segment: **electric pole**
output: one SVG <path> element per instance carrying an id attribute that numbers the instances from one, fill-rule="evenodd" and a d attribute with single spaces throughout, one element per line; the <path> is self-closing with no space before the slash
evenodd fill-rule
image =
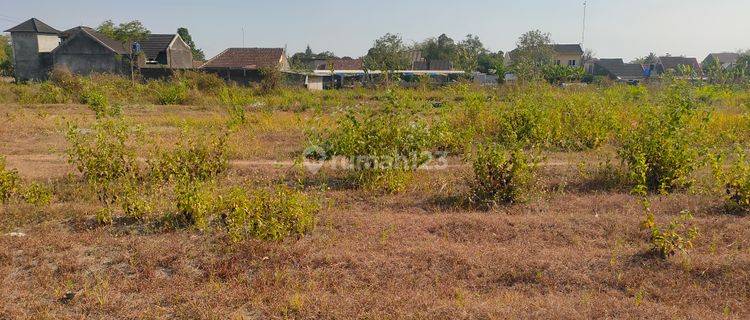
<path id="1" fill-rule="evenodd" d="M 581 42 L 581 46 L 584 47 L 585 41 L 586 24 L 587 8 L 587 1 L 584 1 L 583 6 L 583 20 L 582 31 Z"/>

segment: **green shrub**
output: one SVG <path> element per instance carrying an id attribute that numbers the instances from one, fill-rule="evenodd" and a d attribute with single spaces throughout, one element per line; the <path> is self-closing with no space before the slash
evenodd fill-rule
<path id="1" fill-rule="evenodd" d="M 52 200 L 52 192 L 49 188 L 42 184 L 34 182 L 28 185 L 23 189 L 21 196 L 25 202 L 37 206 L 44 206 L 50 204 Z"/>
<path id="2" fill-rule="evenodd" d="M 216 209 L 215 206 L 214 196 L 210 191 L 207 186 L 202 183 L 196 182 L 190 182 L 186 180 L 182 180 L 177 182 L 175 189 L 176 204 L 177 210 L 176 214 L 168 214 L 165 219 L 174 227 L 189 226 L 193 226 L 201 230 L 206 230 L 209 225 L 209 220 Z"/>
<path id="3" fill-rule="evenodd" d="M 346 157 L 352 166 L 355 180 L 361 186 L 395 192 L 403 189 L 413 171 L 430 159 L 429 150 L 433 142 L 433 133 L 425 121 L 410 113 L 387 107 L 379 110 L 369 109 L 363 110 L 359 115 L 350 111 L 344 116 L 338 119 L 336 128 L 327 132 L 327 136 L 322 144 L 324 149 L 329 157 L 340 156 Z"/>
<path id="4" fill-rule="evenodd" d="M 255 103 L 255 99 L 252 94 L 250 90 L 236 86 L 227 86 L 220 88 L 218 94 L 219 100 L 222 105 L 231 106 L 244 106 L 251 105 Z"/>
<path id="5" fill-rule="evenodd" d="M 257 190 L 250 195 L 242 188 L 233 188 L 220 200 L 221 206 L 220 211 L 224 217 L 228 233 L 233 240 L 238 241 L 248 237 L 265 240 L 280 240 L 293 235 L 302 235 L 312 230 L 315 224 L 315 216 L 320 209 L 320 202 L 300 192 L 284 187 L 277 187 L 273 191 L 263 190 Z"/>
<path id="6" fill-rule="evenodd" d="M 188 89 L 194 89 L 207 94 L 216 95 L 227 86 L 223 79 L 214 74 L 194 71 L 184 71 L 176 74 L 172 77 L 171 82 L 176 83 L 184 83 Z"/>
<path id="7" fill-rule="evenodd" d="M 82 174 L 84 179 L 97 195 L 100 201 L 108 205 L 114 204 L 124 187 L 139 185 L 138 179 L 139 171 L 136 160 L 135 143 L 135 130 L 122 119 L 107 119 L 97 120 L 89 132 L 80 129 L 76 126 L 69 125 L 66 138 L 71 145 L 67 151 L 69 162 L 75 166 Z"/>
<path id="8" fill-rule="evenodd" d="M 474 176 L 470 183 L 471 191 L 470 200 L 474 203 L 489 207 L 501 204 L 513 203 L 526 200 L 535 182 L 535 174 L 538 163 L 536 158 L 521 149 L 508 150 L 495 144 L 477 146 L 472 165 Z"/>
<path id="9" fill-rule="evenodd" d="M 622 134 L 619 156 L 629 167 L 631 177 L 637 185 L 634 191 L 641 194 L 650 191 L 668 192 L 691 185 L 692 181 L 691 174 L 700 163 L 702 150 L 705 146 L 705 125 L 708 120 L 708 114 L 699 112 L 698 107 L 690 97 L 682 97 L 684 87 L 680 86 L 670 94 L 666 94 L 662 101 L 667 104 L 660 106 L 644 106 L 638 123 Z"/>
<path id="10" fill-rule="evenodd" d="M 738 213 L 744 215 L 750 213 L 750 164 L 744 151 L 738 150 L 736 158 L 728 167 L 724 167 L 720 158 L 715 160 L 713 164 L 713 168 L 716 179 L 725 193 L 725 203 L 729 212 Z"/>
<path id="11" fill-rule="evenodd" d="M 122 115 L 122 108 L 118 105 L 110 106 L 109 100 L 106 95 L 94 87 L 88 86 L 81 93 L 81 102 L 87 104 L 91 110 L 95 112 L 96 118 L 99 119 L 106 117 L 118 117 Z"/>
<path id="12" fill-rule="evenodd" d="M 21 180 L 17 171 L 15 170 L 8 170 L 6 167 L 6 162 L 5 157 L 0 156 L 0 203 L 5 203 L 14 195 L 18 193 L 20 186 Z"/>
<path id="13" fill-rule="evenodd" d="M 171 180 L 182 179 L 192 181 L 207 181 L 214 178 L 228 169 L 228 160 L 227 135 L 222 135 L 217 137 L 207 136 L 191 136 L 181 139 L 180 145 L 176 148 L 171 150 L 162 149 L 154 156 L 148 160 L 152 176 L 160 180 Z M 184 131 L 183 136 L 188 135 Z"/>
<path id="14" fill-rule="evenodd" d="M 172 82 L 168 83 L 160 82 L 152 82 L 155 93 L 157 103 L 163 105 L 181 105 L 187 100 L 188 96 L 188 89 L 186 85 L 182 82 Z"/>
<path id="15" fill-rule="evenodd" d="M 693 247 L 693 240 L 699 236 L 699 232 L 696 227 L 690 228 L 687 224 L 693 219 L 692 214 L 688 211 L 682 211 L 679 218 L 672 220 L 667 226 L 660 226 L 656 224 L 654 214 L 649 211 L 647 202 L 644 201 L 647 211 L 646 217 L 641 224 L 641 228 L 649 231 L 649 240 L 651 247 L 650 251 L 662 258 L 667 258 L 673 255 L 679 251 L 685 253 Z"/>
<path id="16" fill-rule="evenodd" d="M 39 92 L 36 102 L 44 104 L 54 104 L 67 103 L 69 100 L 64 90 L 48 82 L 42 82 L 39 87 Z"/>

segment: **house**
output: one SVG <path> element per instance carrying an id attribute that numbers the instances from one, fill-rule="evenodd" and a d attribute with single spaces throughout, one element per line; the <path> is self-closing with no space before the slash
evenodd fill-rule
<path id="1" fill-rule="evenodd" d="M 584 52 L 580 44 L 554 44 L 553 47 L 554 57 L 554 61 L 556 65 L 565 65 L 573 67 L 583 67 L 583 56 Z"/>
<path id="2" fill-rule="evenodd" d="M 553 44 L 551 47 L 553 54 L 552 61 L 557 65 L 565 65 L 573 67 L 583 67 L 583 50 L 580 44 Z M 515 49 L 505 54 L 506 65 L 510 65 L 517 59 L 518 51 L 520 49 Z"/>
<path id="3" fill-rule="evenodd" d="M 703 60 L 702 65 L 708 65 L 716 61 L 725 69 L 729 68 L 734 66 L 740 57 L 740 53 L 724 52 L 722 53 L 711 53 Z"/>
<path id="4" fill-rule="evenodd" d="M 429 71 L 448 71 L 453 70 L 453 63 L 447 60 L 435 59 L 430 59 L 423 57 L 420 50 L 411 50 L 406 53 L 410 61 L 410 70 Z"/>
<path id="5" fill-rule="evenodd" d="M 139 41 L 143 53 L 144 61 L 141 67 L 156 67 L 174 69 L 193 69 L 193 63 L 192 50 L 178 34 L 150 34 L 145 40 Z"/>
<path id="6" fill-rule="evenodd" d="M 13 50 L 15 76 L 17 81 L 36 80 L 43 80 L 51 69 L 52 63 L 51 52 L 60 44 L 59 31 L 56 29 L 35 18 L 32 18 L 16 26 L 5 31 L 11 33 L 11 42 Z"/>
<path id="7" fill-rule="evenodd" d="M 52 57 L 53 67 L 57 68 L 59 67 L 64 68 L 76 74 L 87 75 L 94 73 L 129 74 L 130 70 L 129 58 L 131 53 L 130 45 L 121 42 L 110 38 L 89 27 L 79 26 L 65 31 L 59 34 L 62 41 L 52 52 Z"/>
<path id="8" fill-rule="evenodd" d="M 673 56 L 663 56 L 658 58 L 655 66 L 655 70 L 658 74 L 662 74 L 670 70 L 674 72 L 679 71 L 681 66 L 686 66 L 690 67 L 695 74 L 700 77 L 703 73 L 702 72 L 701 66 L 696 58 L 689 57 Z"/>
<path id="9" fill-rule="evenodd" d="M 17 80 L 44 80 L 53 68 L 64 68 L 76 74 L 86 75 L 96 73 L 130 74 L 132 45 L 115 40 L 89 27 L 79 26 L 62 32 L 49 26 L 35 17 L 6 31 L 11 33 L 14 55 L 14 66 Z M 143 61 L 139 61 L 138 66 L 157 65 L 162 68 L 175 69 L 192 68 L 192 53 L 190 49 L 178 35 L 167 35 L 157 34 L 149 36 L 141 45 L 144 53 Z"/>
<path id="10" fill-rule="evenodd" d="M 599 59 L 594 61 L 593 74 L 597 76 L 605 76 L 614 81 L 632 83 L 639 82 L 647 78 L 642 65 L 633 63 L 624 63 L 623 59 L 619 58 L 614 59 Z"/>
<path id="11" fill-rule="evenodd" d="M 261 78 L 261 70 L 265 68 L 276 68 L 281 71 L 285 71 L 290 70 L 290 65 L 284 48 L 228 48 L 202 65 L 200 69 L 206 72 L 213 73 L 223 78 L 227 81 L 231 81 L 247 85 L 252 82 L 258 82 Z"/>

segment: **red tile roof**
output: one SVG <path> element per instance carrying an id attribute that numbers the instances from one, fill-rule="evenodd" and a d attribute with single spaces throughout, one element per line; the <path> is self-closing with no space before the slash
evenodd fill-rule
<path id="1" fill-rule="evenodd" d="M 229 48 L 215 57 L 205 63 L 201 68 L 220 68 L 241 69 L 256 70 L 261 68 L 272 67 L 279 65 L 281 59 L 284 54 L 284 48 Z"/>

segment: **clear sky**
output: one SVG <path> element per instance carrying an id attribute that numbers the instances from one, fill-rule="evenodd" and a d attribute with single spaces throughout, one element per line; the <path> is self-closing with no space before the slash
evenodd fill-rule
<path id="1" fill-rule="evenodd" d="M 583 14 L 583 0 L 516 0 L 512 1 L 470 0 L 346 0 L 314 1 L 284 0 L 271 1 L 239 0 L 134 0 L 111 2 L 86 0 L 69 1 L 49 0 L 0 0 L 0 28 L 4 30 L 30 17 L 36 17 L 59 29 L 82 25 L 95 26 L 107 18 L 119 22 L 135 19 L 140 20 L 154 33 L 174 33 L 179 26 L 188 27 L 196 43 L 211 57 L 225 48 L 243 46 L 243 27 L 245 31 L 244 46 L 253 47 L 288 46 L 290 54 L 304 49 L 309 44 L 315 52 L 329 50 L 341 56 L 363 56 L 374 39 L 388 32 L 401 34 L 408 43 L 444 33 L 457 40 L 470 33 L 477 35 L 492 51 L 513 49 L 519 34 L 532 29 L 540 29 L 551 34 L 556 43 L 580 43 Z M 701 60 L 710 52 L 750 49 L 750 0 L 588 0 L 588 17 L 585 47 L 594 51 L 597 57 L 623 57 L 627 59 L 645 55 L 652 51 L 659 55 L 666 54 L 695 56 Z"/>

